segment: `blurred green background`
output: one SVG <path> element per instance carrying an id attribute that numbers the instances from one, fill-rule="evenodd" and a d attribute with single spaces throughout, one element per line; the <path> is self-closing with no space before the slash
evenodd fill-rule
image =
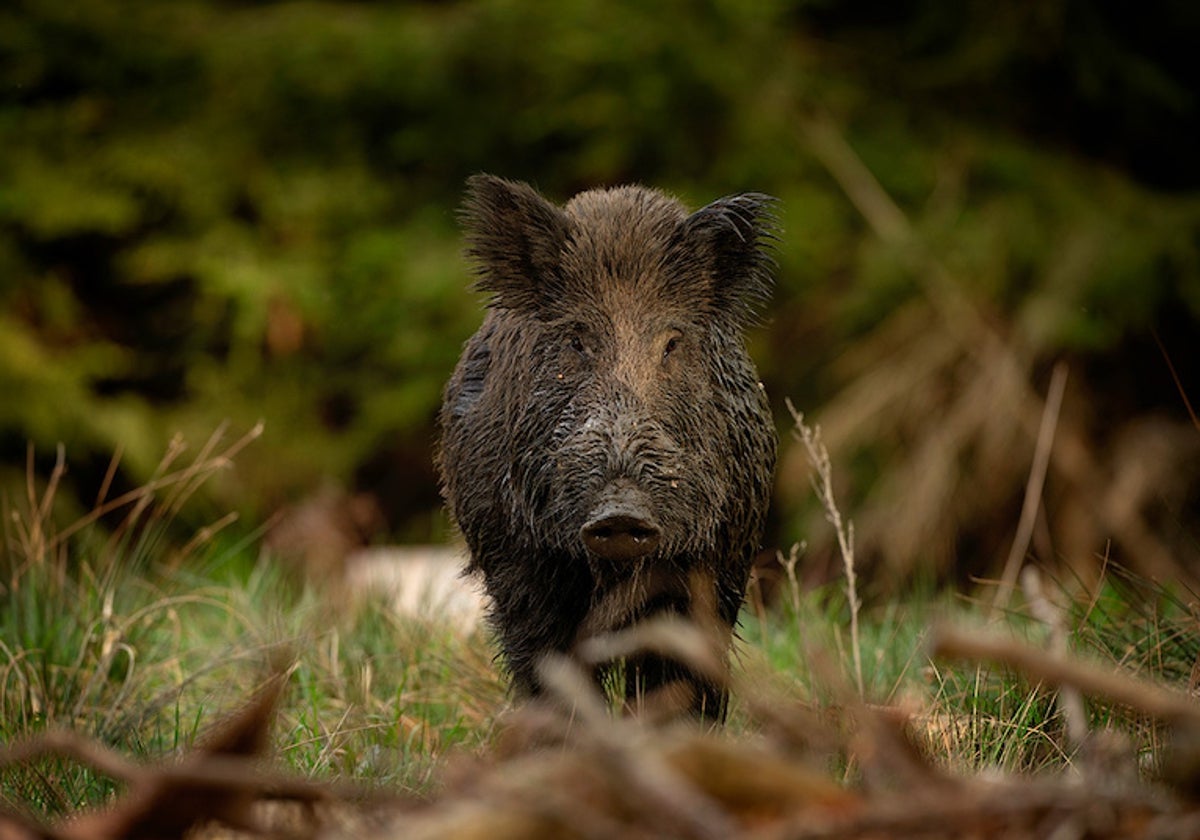
<path id="1" fill-rule="evenodd" d="M 42 477 L 65 444 L 77 515 L 89 508 L 115 449 L 121 451 L 116 490 L 148 481 L 174 432 L 199 446 L 224 420 L 235 438 L 262 418 L 266 432 L 215 485 L 197 519 L 235 509 L 249 529 L 315 502 L 362 540 L 446 540 L 430 455 L 440 388 L 483 313 L 461 256 L 455 213 L 465 176 L 481 170 L 530 181 L 557 201 L 592 186 L 639 181 L 671 191 L 693 206 L 744 189 L 780 196 L 779 290 L 751 344 L 784 433 L 787 397 L 825 430 L 845 516 L 854 520 L 868 591 L 884 591 L 917 577 L 959 582 L 997 572 L 1012 544 L 1053 364 L 1065 361 L 1070 375 L 1030 555 L 1086 573 L 1103 557 L 1158 576 L 1194 571 L 1200 550 L 1200 435 L 1183 397 L 1200 404 L 1200 121 L 1195 46 L 1200 40 L 1200 6 L 1191 3 L 983 2 L 696 2 L 476 0 L 425 3 L 15 0 L 0 10 L 0 483 L 9 505 L 24 497 L 29 446 Z M 806 569 L 819 578 L 831 563 L 830 531 L 811 499 L 804 460 L 785 434 L 769 547 L 807 539 Z"/>

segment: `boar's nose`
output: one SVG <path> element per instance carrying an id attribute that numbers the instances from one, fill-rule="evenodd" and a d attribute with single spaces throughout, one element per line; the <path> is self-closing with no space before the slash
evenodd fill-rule
<path id="1" fill-rule="evenodd" d="M 621 562 L 635 560 L 651 554 L 659 545 L 661 533 L 659 526 L 647 516 L 633 510 L 610 507 L 600 512 L 583 526 L 580 533 L 588 550 L 602 559 Z"/>

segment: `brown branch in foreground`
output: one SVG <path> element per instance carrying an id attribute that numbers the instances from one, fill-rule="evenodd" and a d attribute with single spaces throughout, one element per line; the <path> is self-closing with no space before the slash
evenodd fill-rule
<path id="1" fill-rule="evenodd" d="M 0 750 L 0 770 L 49 757 L 67 758 L 120 782 L 128 784 L 140 778 L 143 768 L 100 744 L 76 733 L 64 730 L 55 730 L 18 741 Z"/>
<path id="2" fill-rule="evenodd" d="M 176 761 L 140 766 L 92 740 L 71 732 L 46 733 L 0 749 L 0 769 L 52 756 L 72 759 L 124 783 L 129 791 L 109 806 L 78 813 L 57 824 L 45 827 L 25 818 L 0 812 L 0 840 L 32 840 L 39 837 L 60 840 L 160 840 L 186 837 L 199 823 L 214 822 L 253 833 L 263 833 L 251 810 L 258 801 L 269 799 L 313 804 L 337 799 L 362 798 L 356 791 L 287 776 L 265 769 L 261 759 L 283 678 L 275 675 L 245 708 L 226 719 L 201 746 Z"/>
<path id="3" fill-rule="evenodd" d="M 1027 644 L 939 626 L 930 637 L 930 654 L 938 658 L 993 662 L 1013 667 L 1032 679 L 1058 686 L 1069 685 L 1087 694 L 1099 696 L 1165 721 L 1200 726 L 1200 706 L 1184 695 L 1095 665 L 1051 654 Z"/>
<path id="4" fill-rule="evenodd" d="M 549 691 L 575 710 L 581 725 L 575 736 L 614 778 L 625 780 L 624 792 L 631 802 L 640 802 L 642 809 L 662 822 L 660 830 L 669 830 L 677 836 L 710 840 L 732 836 L 736 827 L 725 810 L 702 791 L 692 786 L 661 756 L 643 748 L 637 736 L 637 724 L 630 721 L 611 719 L 593 685 L 577 664 L 564 657 L 545 657 L 540 664 L 538 673 Z"/>
<path id="5" fill-rule="evenodd" d="M 1046 837 L 1132 838 L 1137 837 L 1194 837 L 1196 822 L 1187 814 L 1175 813 L 1162 799 L 1149 792 L 1138 791 L 1101 797 L 1085 787 L 1045 781 L 1038 785 L 1015 780 L 1004 780 L 957 792 L 955 796 L 923 797 L 916 792 L 879 799 L 849 818 L 817 819 L 807 813 L 757 833 L 755 840 L 869 840 L 917 837 L 932 840 L 968 837 L 1001 840 L 1029 840 Z"/>

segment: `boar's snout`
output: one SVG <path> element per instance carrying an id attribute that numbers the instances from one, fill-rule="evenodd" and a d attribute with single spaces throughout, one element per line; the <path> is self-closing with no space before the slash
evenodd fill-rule
<path id="1" fill-rule="evenodd" d="M 661 530 L 658 524 L 639 501 L 636 492 L 620 493 L 601 502 L 581 529 L 580 535 L 587 549 L 596 556 L 607 561 L 624 562 L 636 560 L 653 553 L 660 543 Z"/>

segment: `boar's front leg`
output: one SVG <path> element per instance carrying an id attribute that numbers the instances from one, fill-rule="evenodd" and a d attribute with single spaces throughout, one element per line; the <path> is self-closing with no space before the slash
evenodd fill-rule
<path id="1" fill-rule="evenodd" d="M 702 722 L 722 722 L 725 718 L 728 696 L 727 690 L 698 675 L 689 667 L 672 659 L 655 654 L 645 654 L 625 660 L 625 705 L 637 716 L 649 719 L 672 718 L 688 714 Z"/>
<path id="2" fill-rule="evenodd" d="M 539 557 L 531 552 L 525 555 L 529 562 L 529 566 L 513 563 L 491 563 L 485 569 L 485 583 L 492 600 L 490 623 L 500 642 L 503 662 L 511 676 L 513 695 L 519 699 L 526 699 L 543 693 L 537 673 L 540 661 L 548 655 L 568 655 L 577 637 L 577 629 L 589 609 L 592 583 L 589 576 L 566 558 L 554 555 Z"/>
<path id="3" fill-rule="evenodd" d="M 715 683 L 711 672 L 706 676 L 700 669 L 705 663 L 690 663 L 656 652 L 645 651 L 627 658 L 625 664 L 625 706 L 639 715 L 651 718 L 665 718 L 688 714 L 700 721 L 724 722 L 728 701 L 727 678 Z M 665 606 L 664 613 L 682 616 L 709 642 L 711 658 L 706 667 L 717 667 L 723 672 L 727 670 L 727 660 L 740 593 L 735 591 L 722 598 L 717 586 L 716 575 L 694 568 L 688 576 L 686 597 Z"/>

